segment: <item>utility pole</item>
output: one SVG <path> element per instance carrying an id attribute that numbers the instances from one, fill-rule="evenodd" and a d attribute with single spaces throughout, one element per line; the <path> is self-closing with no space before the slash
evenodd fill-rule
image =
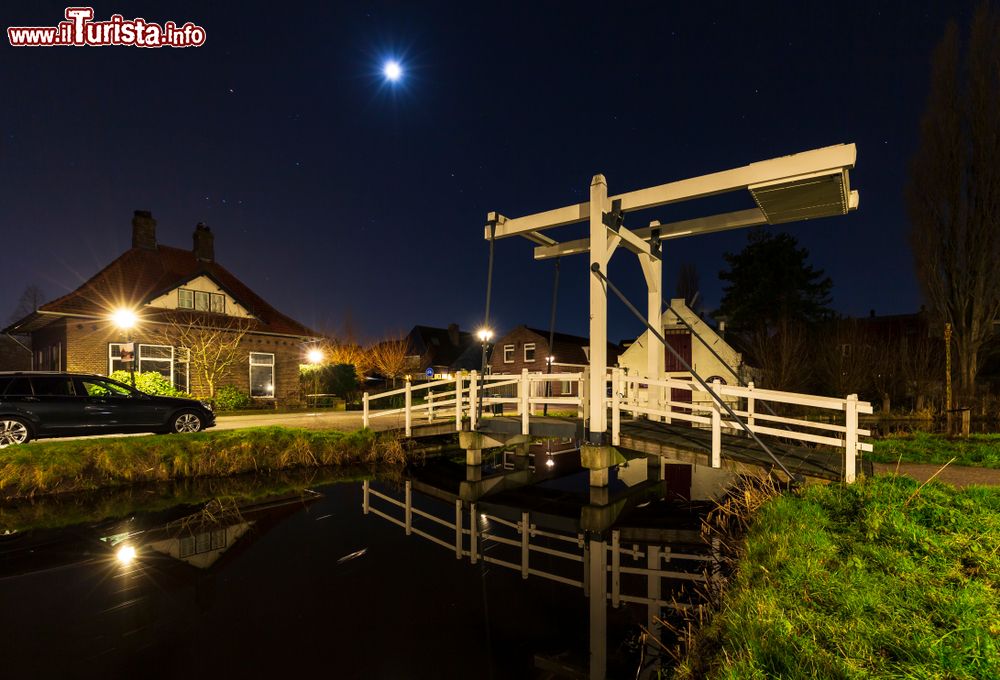
<path id="1" fill-rule="evenodd" d="M 952 408 L 952 381 L 951 358 L 951 346 L 952 328 L 951 323 L 945 323 L 944 330 L 945 351 L 946 365 L 946 376 L 945 380 L 946 390 L 946 401 L 945 405 L 946 415 L 946 425 L 948 434 L 952 434 L 952 421 L 953 417 Z"/>

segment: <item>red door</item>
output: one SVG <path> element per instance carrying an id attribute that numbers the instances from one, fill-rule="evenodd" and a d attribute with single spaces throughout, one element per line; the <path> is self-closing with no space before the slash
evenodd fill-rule
<path id="1" fill-rule="evenodd" d="M 692 359 L 692 341 L 691 334 L 686 331 L 667 331 L 664 337 L 668 346 L 677 352 L 690 367 Z M 674 355 L 670 350 L 665 348 L 665 371 L 669 373 L 684 372 L 688 370 Z M 671 401 L 691 403 L 692 399 L 691 390 L 671 389 Z"/>

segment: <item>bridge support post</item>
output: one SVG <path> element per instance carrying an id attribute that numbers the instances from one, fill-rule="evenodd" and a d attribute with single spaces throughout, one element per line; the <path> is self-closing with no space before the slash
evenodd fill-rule
<path id="1" fill-rule="evenodd" d="M 622 382 L 622 372 L 620 368 L 612 368 L 612 395 L 611 400 L 612 422 L 612 427 L 611 444 L 614 446 L 620 446 L 620 430 L 621 414 L 620 405 Z"/>
<path id="2" fill-rule="evenodd" d="M 462 386 L 463 380 L 460 372 L 455 375 L 455 423 L 456 431 L 462 431 L 462 414 L 463 410 L 462 397 Z"/>
<path id="3" fill-rule="evenodd" d="M 846 397 L 845 404 L 846 419 L 845 446 L 845 472 L 844 479 L 846 483 L 854 483 L 856 476 L 856 458 L 858 442 L 858 394 L 851 394 Z"/>
<path id="4" fill-rule="evenodd" d="M 581 465 L 589 470 L 590 487 L 607 487 L 609 483 L 609 469 L 613 466 L 626 462 L 624 457 L 614 447 L 606 445 L 585 444 L 581 445 Z"/>
<path id="5" fill-rule="evenodd" d="M 463 526 L 462 503 L 461 499 L 456 499 L 455 504 L 455 525 L 456 529 L 455 540 L 455 551 L 456 559 L 461 559 L 463 555 Z"/>
<path id="6" fill-rule="evenodd" d="M 365 480 L 363 483 L 363 514 L 365 515 L 369 514 L 369 481 Z"/>
<path id="7" fill-rule="evenodd" d="M 528 579 L 529 575 L 530 543 L 530 537 L 529 524 L 530 518 L 528 512 L 522 512 L 522 516 L 520 525 L 521 537 L 521 574 L 523 579 Z"/>
<path id="8" fill-rule="evenodd" d="M 466 466 L 482 466 L 482 449 L 466 449 Z"/>
<path id="9" fill-rule="evenodd" d="M 711 467 L 716 468 L 721 468 L 721 408 L 716 398 L 712 397 L 711 404 L 712 409 L 711 416 L 711 424 L 712 428 L 711 437 Z M 717 379 L 712 382 L 712 389 L 718 397 L 718 391 L 721 386 L 721 382 Z"/>
<path id="10" fill-rule="evenodd" d="M 754 384 L 751 380 L 747 386 L 748 393 L 747 400 L 747 424 L 750 430 L 754 432 L 755 414 L 755 397 L 753 396 Z"/>
<path id="11" fill-rule="evenodd" d="M 607 360 L 607 286 L 600 277 L 591 274 L 589 281 L 590 316 L 589 327 L 589 369 L 590 396 L 589 415 L 589 439 L 592 444 L 603 444 L 607 427 L 607 418 L 605 396 Z M 606 178 L 600 174 L 593 177 L 590 189 L 589 215 L 590 253 L 590 266 L 592 270 L 596 267 L 606 275 L 609 257 L 608 252 L 608 229 L 604 221 L 604 214 L 610 210 Z"/>
<path id="12" fill-rule="evenodd" d="M 663 328 L 662 317 L 662 259 L 651 254 L 641 253 L 638 257 L 647 287 L 647 323 L 662 332 Z M 664 378 L 665 347 L 658 337 L 647 330 L 647 366 L 646 371 L 649 378 L 658 380 Z M 655 387 L 650 383 L 647 388 L 649 408 L 662 408 L 664 399 L 664 388 L 660 386 Z M 650 227 L 655 229 L 659 227 L 659 222 L 654 221 Z M 659 422 L 659 417 L 649 416 Z"/>

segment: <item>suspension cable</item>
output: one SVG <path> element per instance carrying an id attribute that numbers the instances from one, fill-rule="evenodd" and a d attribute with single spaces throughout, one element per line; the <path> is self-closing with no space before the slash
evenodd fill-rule
<path id="1" fill-rule="evenodd" d="M 671 353 L 674 357 L 692 376 L 698 383 L 712 398 L 757 444 L 786 475 L 790 481 L 798 481 L 797 476 L 792 474 L 785 466 L 748 426 L 739 418 L 731 407 L 703 380 L 674 348 L 668 344 L 663 336 L 658 330 L 648 323 L 647 319 L 637 309 L 610 280 L 601 270 L 600 264 L 595 262 L 591 267 L 593 274 L 599 278 L 625 305 Z"/>
<path id="2" fill-rule="evenodd" d="M 546 358 L 548 375 L 551 375 L 554 361 L 554 331 L 556 319 L 559 280 L 560 272 L 560 258 L 556 258 L 555 266 L 552 301 L 549 330 L 548 345 L 549 353 Z M 552 390 L 551 380 L 546 380 L 546 397 L 550 397 Z M 548 401 L 543 406 L 543 415 L 548 415 Z"/>

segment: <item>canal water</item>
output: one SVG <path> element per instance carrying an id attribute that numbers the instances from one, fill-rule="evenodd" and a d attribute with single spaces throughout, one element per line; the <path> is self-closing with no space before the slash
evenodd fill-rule
<path id="1" fill-rule="evenodd" d="M 644 628 L 669 646 L 673 641 L 656 620 L 698 600 L 697 591 L 714 570 L 712 547 L 698 536 L 706 504 L 684 499 L 684 492 L 659 463 L 634 460 L 606 492 L 593 493 L 571 452 L 556 465 L 495 458 L 481 471 L 444 458 L 402 472 L 348 477 L 262 476 L 126 490 L 0 509 L 0 658 L 4 677 L 290 677 L 313 672 L 335 678 L 498 678 L 651 677 L 666 660 L 640 638 Z"/>

